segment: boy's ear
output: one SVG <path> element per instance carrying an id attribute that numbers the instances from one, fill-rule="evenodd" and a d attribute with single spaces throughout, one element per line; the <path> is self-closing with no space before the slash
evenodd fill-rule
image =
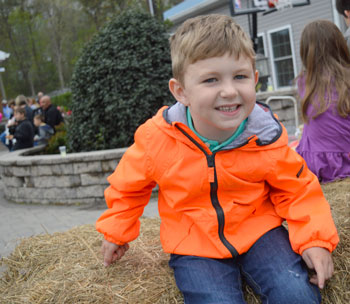
<path id="1" fill-rule="evenodd" d="M 255 85 L 257 85 L 259 78 L 259 73 L 257 69 L 255 72 Z"/>
<path id="2" fill-rule="evenodd" d="M 185 105 L 186 106 L 188 106 L 184 89 L 182 85 L 177 79 L 173 78 L 172 77 L 169 81 L 169 89 L 172 94 L 177 101 Z"/>

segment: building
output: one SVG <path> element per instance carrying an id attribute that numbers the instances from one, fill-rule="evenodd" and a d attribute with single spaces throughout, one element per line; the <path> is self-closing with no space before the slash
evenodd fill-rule
<path id="1" fill-rule="evenodd" d="M 293 81 L 300 71 L 302 66 L 299 54 L 300 37 L 303 29 L 307 23 L 317 19 L 326 19 L 332 21 L 344 32 L 345 28 L 343 19 L 337 12 L 335 6 L 335 0 L 292 0 L 296 4 L 304 4 L 306 5 L 279 10 L 266 14 L 261 11 L 256 14 L 257 28 L 256 37 L 255 41 L 257 46 L 257 67 L 260 73 L 263 84 L 261 92 L 267 90 L 267 84 L 272 85 L 274 91 L 284 91 L 293 87 Z M 255 6 L 252 3 L 264 2 L 268 1 L 246 0 L 218 0 L 185 0 L 164 13 L 164 19 L 168 19 L 173 23 L 172 32 L 186 19 L 199 15 L 215 13 L 230 15 L 253 37 L 253 15 L 243 13 L 249 7 Z M 235 14 L 240 13 L 244 14 L 233 15 L 231 6 L 236 7 Z"/>

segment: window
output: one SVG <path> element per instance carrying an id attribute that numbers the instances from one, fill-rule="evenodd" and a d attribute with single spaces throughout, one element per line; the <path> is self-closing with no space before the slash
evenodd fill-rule
<path id="1" fill-rule="evenodd" d="M 265 56 L 265 47 L 264 38 L 263 34 L 258 34 L 258 38 L 257 36 L 258 41 L 256 42 L 258 42 L 257 47 L 256 54 L 260 54 L 264 56 Z"/>
<path id="2" fill-rule="evenodd" d="M 275 88 L 286 87 L 294 85 L 292 82 L 296 75 L 295 61 L 293 55 L 293 45 L 291 32 L 291 28 L 289 26 L 273 31 L 269 31 L 269 35 L 270 51 L 272 63 L 274 84 Z"/>

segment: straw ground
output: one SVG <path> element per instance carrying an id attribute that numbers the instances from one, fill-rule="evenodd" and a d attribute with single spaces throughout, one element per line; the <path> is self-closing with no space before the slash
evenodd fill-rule
<path id="1" fill-rule="evenodd" d="M 0 280 L 0 303 L 67 303 L 97 303 L 101 304 L 110 303 L 183 303 L 183 299 L 175 284 L 172 272 L 168 266 L 168 254 L 163 253 L 159 240 L 159 219 L 141 218 L 142 228 L 140 236 L 136 241 L 132 242 L 131 247 L 124 258 L 109 268 L 105 268 L 102 264 L 102 258 L 99 252 L 102 239 L 101 235 L 97 233 L 92 225 L 80 226 L 66 232 L 40 235 L 22 240 L 10 256 L 2 259 L 0 263 L 7 268 Z M 350 303 L 350 179 L 321 186 L 330 203 L 341 241 L 334 253 L 335 273 L 322 292 L 324 304 L 339 304 Z M 253 304 L 260 302 L 250 289 L 245 286 L 245 295 L 248 303 Z"/>

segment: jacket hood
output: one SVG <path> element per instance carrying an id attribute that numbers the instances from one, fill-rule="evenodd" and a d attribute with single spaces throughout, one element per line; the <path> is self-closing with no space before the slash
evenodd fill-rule
<path id="1" fill-rule="evenodd" d="M 254 149 L 268 149 L 282 146 L 288 144 L 288 136 L 286 131 L 272 112 L 269 106 L 260 102 L 257 102 L 248 118 L 244 131 L 231 143 L 223 149 L 226 150 L 235 148 Z M 186 115 L 186 107 L 178 102 L 170 107 L 161 109 L 159 113 L 156 115 L 155 120 L 156 124 L 162 123 L 162 128 L 165 132 L 169 132 L 172 137 L 176 136 L 171 129 L 177 126 L 187 133 L 198 142 L 202 142 L 201 141 L 188 126 Z M 169 125 L 164 129 L 164 124 Z M 158 119 L 161 114 L 162 119 Z"/>

